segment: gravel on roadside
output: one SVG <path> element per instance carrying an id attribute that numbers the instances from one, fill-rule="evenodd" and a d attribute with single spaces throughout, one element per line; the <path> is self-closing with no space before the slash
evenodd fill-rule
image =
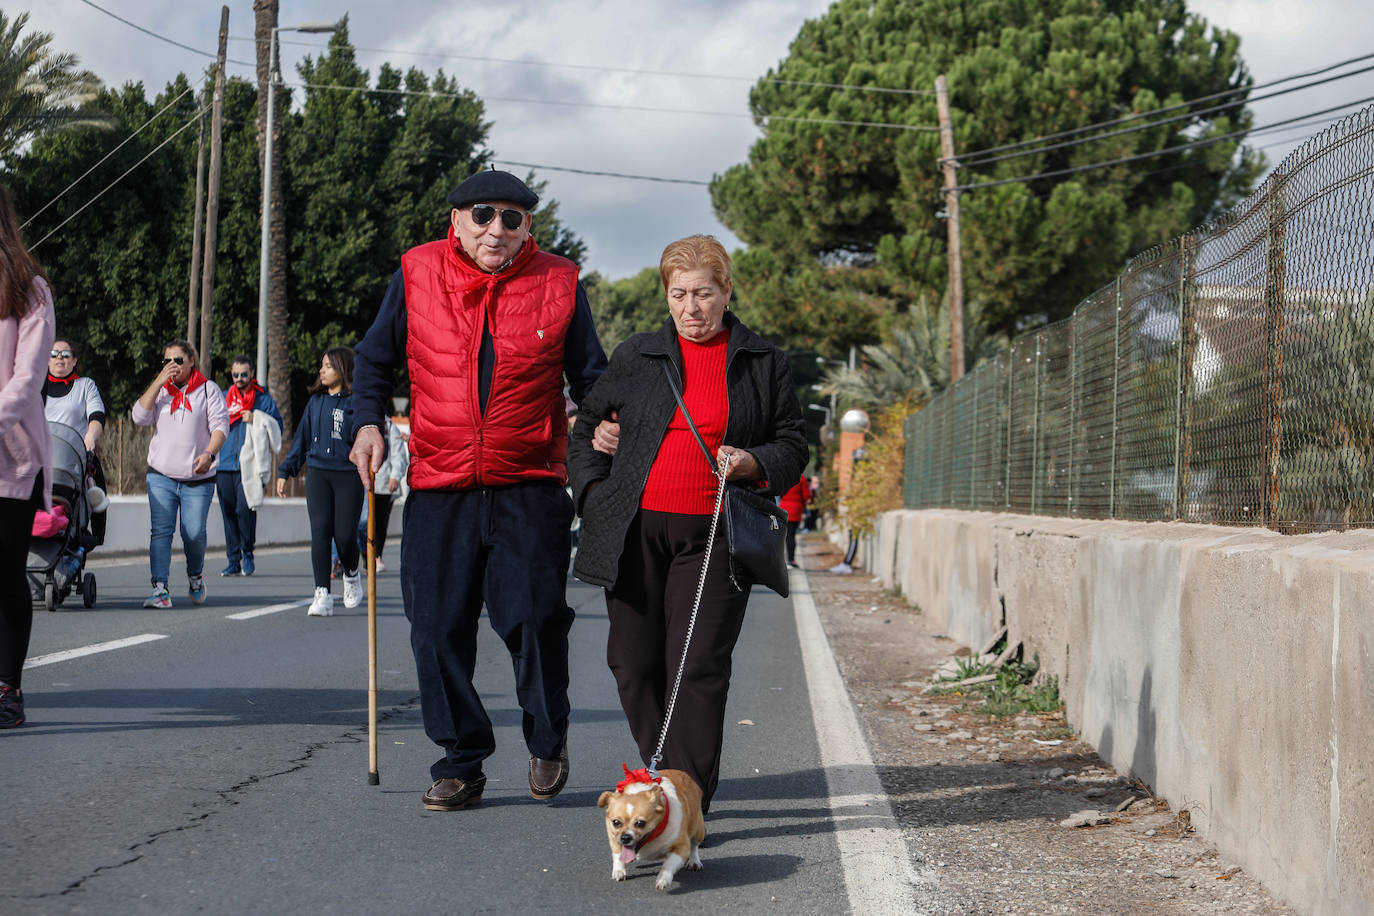
<path id="1" fill-rule="evenodd" d="M 966 697 L 926 692 L 939 665 L 970 651 L 936 632 L 921 613 L 860 569 L 848 575 L 827 572 L 843 558 L 823 536 L 812 534 L 799 539 L 798 550 L 820 618 L 866 734 L 874 761 L 919 873 L 930 876 L 935 890 L 922 889 L 932 914 L 1238 914 L 1298 914 L 1192 830 L 1187 809 L 1174 810 L 1142 784 L 1112 769 L 1070 730 L 1062 712 L 995 718 L 965 709 Z"/>

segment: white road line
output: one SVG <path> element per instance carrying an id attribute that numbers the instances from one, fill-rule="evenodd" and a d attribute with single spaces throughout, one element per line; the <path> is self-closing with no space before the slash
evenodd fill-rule
<path id="1" fill-rule="evenodd" d="M 128 647 L 144 643 L 169 638 L 164 634 L 154 634 L 150 633 L 111 641 L 30 658 L 23 665 L 27 669 Z"/>
<path id="2" fill-rule="evenodd" d="M 261 616 L 272 614 L 304 606 L 309 604 L 310 600 L 301 600 L 295 602 L 273 605 L 242 612 L 226 615 L 226 619 L 237 620 L 246 620 Z"/>
<path id="3" fill-rule="evenodd" d="M 916 897 L 918 880 L 907 846 L 876 771 L 866 741 L 819 618 L 804 571 L 794 570 L 790 578 L 791 595 L 818 741 L 851 912 L 903 916 L 918 912 Z M 857 808 L 865 808 L 859 824 L 852 812 Z"/>

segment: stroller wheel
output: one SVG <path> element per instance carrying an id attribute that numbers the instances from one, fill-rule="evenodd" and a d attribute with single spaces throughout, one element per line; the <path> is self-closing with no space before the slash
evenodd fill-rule
<path id="1" fill-rule="evenodd" d="M 44 605 L 49 612 L 54 612 L 57 608 L 57 591 L 55 582 L 49 581 L 44 585 Z"/>
<path id="2" fill-rule="evenodd" d="M 95 606 L 97 595 L 97 585 L 95 576 L 90 573 L 86 573 L 82 581 L 81 591 L 84 607 L 91 608 Z"/>

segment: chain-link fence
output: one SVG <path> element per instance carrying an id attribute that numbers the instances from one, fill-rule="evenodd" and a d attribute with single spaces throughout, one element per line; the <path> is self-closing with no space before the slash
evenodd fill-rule
<path id="1" fill-rule="evenodd" d="M 1263 526 L 1292 532 L 1374 525 L 1374 112 L 1372 107 L 1333 126 L 1290 155 L 1240 207 L 1215 223 L 1136 257 L 1114 283 L 1083 300 L 1070 319 L 1019 336 L 1006 356 L 982 365 L 907 421 L 904 503 L 908 508 L 945 507 L 1092 518 L 1189 521 Z"/>

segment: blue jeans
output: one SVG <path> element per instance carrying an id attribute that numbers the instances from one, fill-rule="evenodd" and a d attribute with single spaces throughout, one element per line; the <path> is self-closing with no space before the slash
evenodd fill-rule
<path id="1" fill-rule="evenodd" d="M 145 476 L 150 509 L 150 574 L 152 583 L 168 583 L 171 558 L 171 542 L 180 509 L 180 532 L 189 577 L 203 574 L 207 539 L 206 524 L 215 486 L 214 478 L 193 482 L 177 481 L 150 469 Z"/>

